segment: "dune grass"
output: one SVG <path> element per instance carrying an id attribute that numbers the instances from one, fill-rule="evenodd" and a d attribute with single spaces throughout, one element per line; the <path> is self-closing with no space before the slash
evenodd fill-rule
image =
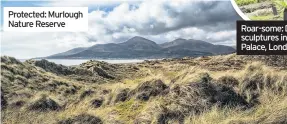
<path id="1" fill-rule="evenodd" d="M 237 64 L 241 62 L 241 58 L 235 55 L 227 55 L 225 56 L 218 56 L 188 60 L 181 64 L 178 62 L 162 62 L 151 66 L 143 63 L 143 65 L 148 65 L 149 67 L 142 67 L 135 77 L 127 78 L 116 82 L 100 84 L 93 84 L 82 82 L 74 82 L 65 78 L 62 78 L 51 73 L 44 73 L 57 80 L 64 81 L 69 84 L 75 85 L 82 88 L 73 95 L 67 95 L 63 96 L 59 95 L 55 92 L 26 91 L 33 95 L 25 102 L 32 103 L 39 98 L 40 94 L 45 94 L 61 105 L 63 109 L 59 111 L 38 112 L 26 110 L 26 105 L 18 109 L 16 108 L 9 108 L 2 111 L 2 124 L 16 124 L 21 123 L 25 124 L 36 123 L 53 123 L 82 114 L 89 114 L 100 118 L 105 123 L 120 123 L 131 124 L 136 122 L 141 123 L 156 123 L 159 116 L 164 110 L 162 109 L 166 107 L 170 110 L 185 112 L 184 107 L 172 102 L 168 103 L 168 101 L 176 101 L 183 103 L 190 104 L 186 99 L 175 99 L 165 96 L 153 96 L 147 101 L 140 101 L 133 97 L 123 102 L 113 102 L 116 96 L 120 90 L 125 88 L 134 89 L 143 82 L 155 79 L 159 79 L 172 89 L 177 86 L 181 86 L 186 85 L 192 82 L 199 82 L 202 78 L 202 74 L 208 74 L 216 84 L 221 77 L 232 77 L 240 83 L 232 87 L 236 93 L 246 96 L 246 101 L 250 103 L 254 103 L 253 92 L 258 93 L 257 101 L 252 107 L 243 109 L 239 107 L 220 107 L 215 105 L 210 109 L 198 114 L 190 113 L 184 117 L 184 123 L 189 124 L 212 124 L 216 123 L 220 124 L 259 123 L 286 123 L 287 111 L 287 69 L 280 69 L 266 65 L 262 62 L 258 61 L 249 61 L 245 63 Z M 98 108 L 92 108 L 91 101 L 96 98 L 104 98 L 104 104 Z M 82 93 L 90 89 L 96 91 L 82 99 L 79 99 Z M 179 123 L 178 119 L 171 119 L 168 123 Z M 107 90 L 109 94 L 103 95 L 102 93 L 103 90 Z M 256 82 L 247 87 L 246 82 Z M 160 65 L 162 68 L 153 68 Z M 61 86 L 62 90 L 68 87 Z M 255 89 L 249 88 L 255 85 Z M 11 91 L 14 87 L 9 87 Z"/>

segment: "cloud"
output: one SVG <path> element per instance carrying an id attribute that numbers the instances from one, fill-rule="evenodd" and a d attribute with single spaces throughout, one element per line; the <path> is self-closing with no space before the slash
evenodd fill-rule
<path id="1" fill-rule="evenodd" d="M 94 41 L 99 41 L 103 40 L 107 42 L 113 41 L 114 42 L 123 42 L 118 38 L 122 39 L 124 35 L 126 37 L 136 35 L 147 36 L 151 37 L 153 36 L 162 35 L 171 34 L 170 32 L 177 34 L 183 34 L 182 29 L 188 30 L 193 29 L 190 33 L 191 34 L 181 35 L 183 37 L 190 35 L 196 35 L 191 37 L 193 37 L 204 40 L 209 40 L 209 42 L 220 42 L 220 40 L 226 40 L 225 35 L 220 39 L 218 34 L 224 35 L 218 32 L 231 32 L 226 34 L 231 38 L 236 38 L 228 34 L 234 34 L 235 28 L 235 22 L 240 19 L 239 17 L 233 8 L 230 2 L 216 1 L 173 1 L 161 0 L 159 1 L 145 1 L 138 5 L 133 5 L 126 3 L 124 3 L 116 7 L 110 12 L 106 12 L 98 10 L 96 11 L 92 11 L 89 16 L 90 18 L 90 27 L 89 35 L 93 36 Z M 217 38 L 206 38 L 206 33 L 211 34 L 215 34 Z"/>
<path id="2" fill-rule="evenodd" d="M 97 6 L 115 6 L 125 2 L 126 3 L 136 4 L 144 0 L 80 0 L 82 1 L 78 0 L 79 1 L 75 0 L 50 0 L 50 1 L 48 0 L 48 3 L 40 4 L 42 6 L 52 6 L 61 7 L 65 6 L 69 7 L 74 6 L 90 6 L 88 7 Z"/>
<path id="3" fill-rule="evenodd" d="M 77 34 L 63 33 L 48 33 L 40 32 L 42 33 L 14 32 L 1 32 L 1 39 L 2 37 L 1 44 L 1 54 L 3 55 L 7 55 L 22 59 L 27 58 L 40 57 L 58 53 L 75 47 L 75 46 L 84 47 L 90 46 L 96 43 L 92 42 L 88 42 L 88 41 L 85 36 L 81 34 L 75 33 Z"/>
<path id="4" fill-rule="evenodd" d="M 65 0 L 61 1 L 51 1 L 45 4 L 48 6 L 59 6 L 63 5 L 72 6 L 92 6 L 96 5 L 109 6 L 114 6 L 108 11 L 101 9 L 95 9 L 89 13 L 89 31 L 85 33 L 25 33 L 3 32 L 2 41 L 2 54 L 14 56 L 18 58 L 28 57 L 45 56 L 65 51 L 77 47 L 87 47 L 95 44 L 112 43 L 116 43 L 123 42 L 134 36 L 141 36 L 160 43 L 171 41 L 177 38 L 181 38 L 202 40 L 213 43 L 218 44 L 232 45 L 235 44 L 235 28 L 236 20 L 240 19 L 229 1 L 207 1 L 185 0 L 154 0 L 138 1 L 134 2 L 130 0 L 121 1 L 115 0 L 107 2 L 101 1 L 79 1 L 70 3 L 70 1 Z"/>

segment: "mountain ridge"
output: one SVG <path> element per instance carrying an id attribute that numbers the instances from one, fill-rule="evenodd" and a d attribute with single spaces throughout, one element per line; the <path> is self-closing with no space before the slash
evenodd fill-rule
<path id="1" fill-rule="evenodd" d="M 178 38 L 172 41 L 161 44 L 157 44 L 157 43 L 153 41 L 139 36 L 135 36 L 125 42 L 117 43 L 100 44 L 89 47 L 81 47 L 72 49 L 65 52 L 56 54 L 41 58 L 54 59 L 72 59 L 81 58 L 85 59 L 98 58 L 104 59 L 111 58 L 122 58 L 126 59 L 137 58 L 146 58 L 150 59 L 165 58 L 178 58 L 188 56 L 193 57 L 202 56 L 206 56 L 224 54 L 232 53 L 236 50 L 232 47 L 221 45 L 215 45 L 211 43 L 199 40 Z"/>

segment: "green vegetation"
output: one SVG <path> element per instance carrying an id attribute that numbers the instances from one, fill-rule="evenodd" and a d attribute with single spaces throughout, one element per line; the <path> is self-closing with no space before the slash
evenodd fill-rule
<path id="1" fill-rule="evenodd" d="M 284 9 L 287 8 L 287 0 L 276 0 L 274 1 L 276 5 L 277 4 L 281 9 Z M 281 11 L 282 11 L 282 10 L 281 10 Z"/>
<path id="2" fill-rule="evenodd" d="M 263 2 L 277 1 L 275 0 L 236 0 L 234 1 L 238 4 L 236 5 L 242 6 L 252 4 Z"/>
<path id="3" fill-rule="evenodd" d="M 243 13 L 248 16 L 251 20 L 283 20 L 283 12 L 282 10 L 287 7 L 286 1 L 284 0 L 236 0 L 236 2 Z"/>
<path id="4" fill-rule="evenodd" d="M 266 16 L 250 16 L 249 18 L 252 20 L 272 20 L 274 16 L 272 15 L 268 15 Z"/>
<path id="5" fill-rule="evenodd" d="M 257 0 L 235 0 L 237 4 L 237 5 L 241 6 L 251 4 L 257 3 L 259 1 Z"/>
<path id="6" fill-rule="evenodd" d="M 132 100 L 131 100 L 117 104 L 115 107 L 115 110 L 118 112 L 119 116 L 119 120 L 126 122 L 132 123 L 135 120 L 131 120 L 131 118 L 136 118 L 136 116 L 140 114 L 140 111 L 141 113 L 145 104 L 144 102 L 134 100 L 133 98 Z"/>

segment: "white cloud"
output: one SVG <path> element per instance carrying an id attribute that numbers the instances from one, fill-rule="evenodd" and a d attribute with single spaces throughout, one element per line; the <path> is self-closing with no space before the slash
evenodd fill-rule
<path id="1" fill-rule="evenodd" d="M 41 4 L 43 6 L 56 6 L 60 7 L 67 6 L 113 6 L 118 5 L 124 2 L 129 3 L 133 3 L 133 4 L 141 2 L 143 0 L 77 0 L 79 1 L 75 0 L 50 0 L 49 3 Z"/>
<path id="2" fill-rule="evenodd" d="M 230 2 L 221 2 L 185 0 L 149 0 L 135 3 L 131 0 L 127 0 L 123 1 L 115 0 L 107 2 L 103 0 L 99 1 L 76 1 L 71 2 L 67 0 L 61 1 L 52 1 L 45 5 L 50 6 L 60 6 L 64 5 L 69 6 L 86 6 L 101 5 L 106 6 L 111 4 L 116 5 L 111 11 L 95 10 L 89 13 L 89 31 L 86 33 L 28 33 L 4 32 L 2 38 L 2 54 L 21 58 L 45 56 L 61 52 L 77 47 L 84 47 L 99 44 L 115 42 L 122 42 L 134 36 L 142 36 L 157 42 L 160 43 L 171 41 L 177 38 L 196 39 L 214 43 L 234 44 L 235 38 L 235 22 L 238 18 L 236 12 L 234 11 Z"/>
<path id="3" fill-rule="evenodd" d="M 218 42 L 222 39 L 226 39 L 226 37 L 232 38 L 235 30 L 235 20 L 238 19 L 238 16 L 231 6 L 230 2 L 214 2 L 183 1 L 173 1 L 162 0 L 158 1 L 146 1 L 134 7 L 128 3 L 124 3 L 116 7 L 110 12 L 106 12 L 98 10 L 90 13 L 90 30 L 89 35 L 91 35 L 96 42 L 98 40 L 108 42 L 122 42 L 122 37 L 131 37 L 134 35 L 149 36 L 149 37 L 153 36 L 171 34 L 168 32 L 179 32 L 175 34 L 181 34 L 176 37 L 188 37 L 192 38 L 205 40 L 209 40 L 209 42 Z M 206 33 L 211 34 L 206 39 Z M 211 36 L 212 34 L 217 36 Z M 105 36 L 105 38 L 101 37 Z M 189 33 L 182 33 L 187 32 Z"/>
<path id="4" fill-rule="evenodd" d="M 7 55 L 22 59 L 25 58 L 39 57 L 46 56 L 53 54 L 54 54 L 68 50 L 75 47 L 75 46 L 84 47 L 90 46 L 96 43 L 92 42 L 88 42 L 88 40 L 84 37 L 86 36 L 81 36 L 81 34 L 77 34 L 53 33 L 38 33 L 10 32 L 2 32 L 1 41 L 1 51 L 2 55 Z"/>

